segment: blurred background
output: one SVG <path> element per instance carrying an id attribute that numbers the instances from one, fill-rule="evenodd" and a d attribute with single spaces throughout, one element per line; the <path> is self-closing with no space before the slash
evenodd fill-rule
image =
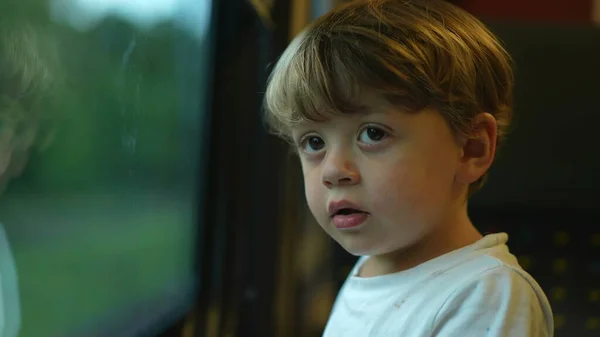
<path id="1" fill-rule="evenodd" d="M 0 199 L 0 220 L 16 265 L 21 312 L 20 337 L 141 336 L 261 336 L 320 337 L 336 294 L 355 260 L 325 235 L 309 213 L 306 206 L 299 164 L 282 142 L 266 134 L 261 118 L 261 103 L 267 77 L 279 54 L 303 27 L 341 1 L 327 0 L 4 0 L 0 6 L 0 26 L 22 27 L 28 33 L 20 39 L 48 70 L 54 82 L 45 97 L 30 108 L 43 112 L 36 130 L 36 145 L 22 147 L 12 155 L 11 179 Z M 600 153 L 597 126 L 600 121 L 600 1 L 488 0 L 452 0 L 485 21 L 506 45 L 516 61 L 516 124 L 492 171 L 488 183 L 470 205 L 474 221 L 483 233 L 505 231 L 511 235 L 509 246 L 545 290 L 555 311 L 556 336 L 600 337 Z"/>

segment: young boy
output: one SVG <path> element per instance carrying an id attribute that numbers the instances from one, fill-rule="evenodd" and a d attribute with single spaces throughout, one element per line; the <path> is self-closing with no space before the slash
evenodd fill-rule
<path id="1" fill-rule="evenodd" d="M 323 336 L 355 336 L 468 337 L 473 336 L 540 337 L 553 336 L 553 317 L 546 297 L 536 282 L 519 265 L 506 246 L 507 234 L 501 233 L 483 237 L 472 224 L 467 213 L 467 199 L 481 187 L 511 120 L 513 80 L 510 57 L 492 33 L 479 21 L 464 11 L 446 2 L 433 0 L 361 0 L 343 5 L 314 22 L 294 40 L 279 60 L 270 78 L 265 100 L 268 121 L 275 131 L 294 145 L 300 157 L 309 208 L 321 227 L 351 254 L 362 256 L 340 291 Z"/>
<path id="2" fill-rule="evenodd" d="M 53 48 L 43 47 L 52 44 L 47 36 L 31 25 L 14 21 L 10 22 L 4 16 L 0 21 L 0 194 L 4 191 L 10 180 L 20 175 L 27 161 L 29 150 L 41 141 L 46 142 L 40 135 L 40 126 L 42 119 L 43 109 L 40 105 L 40 99 L 47 94 L 53 82 L 56 69 Z M 21 319 L 17 270 L 7 235 L 0 222 L 0 337 L 15 337 L 19 334 Z"/>

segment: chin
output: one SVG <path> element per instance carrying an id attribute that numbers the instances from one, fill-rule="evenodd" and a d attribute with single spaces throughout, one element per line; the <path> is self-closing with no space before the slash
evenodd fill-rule
<path id="1" fill-rule="evenodd" d="M 381 254 L 382 249 L 376 245 L 356 238 L 350 239 L 350 240 L 346 238 L 336 239 L 336 240 L 340 246 L 350 254 L 357 257 L 362 256 L 370 256 L 377 255 Z"/>

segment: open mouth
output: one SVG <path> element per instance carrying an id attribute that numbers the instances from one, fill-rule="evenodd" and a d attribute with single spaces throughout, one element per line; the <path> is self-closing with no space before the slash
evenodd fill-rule
<path id="1" fill-rule="evenodd" d="M 366 221 L 369 216 L 369 213 L 358 209 L 352 208 L 341 208 L 332 213 L 332 220 L 335 227 L 341 230 L 348 230 L 359 227 Z"/>
<path id="2" fill-rule="evenodd" d="M 368 213 L 357 209 L 349 208 L 342 208 L 334 213 L 332 216 L 332 217 L 341 216 L 347 216 L 355 214 L 368 214 Z"/>
<path id="3" fill-rule="evenodd" d="M 349 215 L 357 213 L 366 213 L 364 212 L 356 209 L 348 208 L 343 208 L 339 210 L 333 215 Z"/>
<path id="4" fill-rule="evenodd" d="M 368 213 L 360 209 L 355 203 L 349 201 L 343 200 L 338 201 L 334 201 L 329 203 L 328 210 L 329 215 L 331 218 L 338 217 L 346 217 L 354 215 L 368 215 Z"/>

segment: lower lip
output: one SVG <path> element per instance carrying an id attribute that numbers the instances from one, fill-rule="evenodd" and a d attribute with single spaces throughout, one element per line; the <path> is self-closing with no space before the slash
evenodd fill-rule
<path id="1" fill-rule="evenodd" d="M 335 215 L 333 218 L 333 222 L 336 228 L 341 229 L 348 229 L 355 228 L 361 225 L 365 222 L 368 217 L 368 213 L 353 213 L 355 214 L 343 215 Z"/>

